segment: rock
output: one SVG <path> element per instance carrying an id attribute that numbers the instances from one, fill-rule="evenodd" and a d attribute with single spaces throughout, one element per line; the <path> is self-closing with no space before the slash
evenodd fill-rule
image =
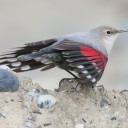
<path id="1" fill-rule="evenodd" d="M 112 103 L 110 99 L 106 96 L 101 96 L 100 106 L 103 107 L 105 104 L 106 102 L 108 105 L 112 105 Z"/>
<path id="2" fill-rule="evenodd" d="M 3 111 L 1 112 L 0 113 L 0 117 L 2 117 L 6 118 L 7 114 L 7 113 Z"/>
<path id="3" fill-rule="evenodd" d="M 9 68 L 8 69 L 6 65 L 5 67 L 3 66 L 4 67 L 0 66 L 1 67 L 3 68 L 0 68 L 0 92 L 14 92 L 18 90 L 20 83 L 19 85 L 19 81 L 17 77 L 15 76 L 17 75 L 12 74 L 14 73 L 10 71 Z"/>
<path id="4" fill-rule="evenodd" d="M 25 125 L 27 128 L 32 128 L 32 123 L 28 122 L 26 122 Z"/>
<path id="5" fill-rule="evenodd" d="M 56 100 L 53 96 L 49 95 L 43 95 L 39 97 L 37 101 L 37 106 L 41 108 L 51 108 L 53 105 L 54 107 L 54 105 L 56 102 Z"/>
<path id="6" fill-rule="evenodd" d="M 39 90 L 37 89 L 32 89 L 32 91 L 28 92 L 28 95 L 32 97 L 37 96 L 39 92 Z"/>
<path id="7" fill-rule="evenodd" d="M 84 128 L 84 124 L 77 124 L 76 123 L 75 128 Z"/>

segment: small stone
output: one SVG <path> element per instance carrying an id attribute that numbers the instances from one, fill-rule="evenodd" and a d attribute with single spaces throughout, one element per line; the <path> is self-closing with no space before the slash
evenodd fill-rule
<path id="1" fill-rule="evenodd" d="M 116 117 L 112 117 L 111 120 L 116 120 L 117 118 Z"/>
<path id="2" fill-rule="evenodd" d="M 48 91 L 49 90 L 45 89 L 42 88 L 41 90 L 43 94 L 44 95 L 48 95 Z"/>
<path id="3" fill-rule="evenodd" d="M 102 96 L 102 98 L 100 102 L 100 107 L 103 107 L 106 102 L 108 105 L 112 105 L 112 104 L 111 100 L 107 97 L 106 96 Z"/>
<path id="4" fill-rule="evenodd" d="M 28 122 L 26 122 L 25 125 L 27 128 L 32 128 L 32 123 Z"/>
<path id="5" fill-rule="evenodd" d="M 14 99 L 11 99 L 12 102 L 14 102 Z"/>
<path id="6" fill-rule="evenodd" d="M 50 126 L 52 124 L 50 123 L 46 123 L 48 124 L 44 124 L 44 126 Z"/>
<path id="7" fill-rule="evenodd" d="M 76 91 L 78 91 L 78 93 L 81 89 L 81 84 L 78 84 L 76 87 Z"/>
<path id="8" fill-rule="evenodd" d="M 41 108 L 46 108 L 44 109 L 49 108 L 50 108 L 55 105 L 56 101 L 57 102 L 55 98 L 53 96 L 49 95 L 43 95 L 39 97 L 37 101 L 37 106 Z"/>
<path id="9" fill-rule="evenodd" d="M 6 112 L 0 112 L 0 117 L 2 117 L 6 118 L 7 114 Z"/>
<path id="10" fill-rule="evenodd" d="M 77 124 L 76 123 L 75 128 L 84 128 L 84 124 Z"/>
<path id="11" fill-rule="evenodd" d="M 35 84 L 36 83 L 33 79 L 32 82 L 32 84 Z"/>
<path id="12" fill-rule="evenodd" d="M 40 92 L 36 89 L 31 90 L 33 91 L 28 92 L 28 95 L 33 97 L 38 96 L 36 95 Z"/>
<path id="13" fill-rule="evenodd" d="M 107 113 L 106 113 L 104 114 L 103 114 L 106 119 L 110 120 L 111 119 L 111 115 Z"/>

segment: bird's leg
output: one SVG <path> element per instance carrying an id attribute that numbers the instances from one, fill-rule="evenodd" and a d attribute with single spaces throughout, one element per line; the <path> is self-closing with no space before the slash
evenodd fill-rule
<path id="1" fill-rule="evenodd" d="M 65 71 L 66 71 L 70 74 L 76 79 L 80 79 L 78 77 L 68 70 L 66 68 Z"/>
<path id="2" fill-rule="evenodd" d="M 73 82 L 75 78 L 64 78 L 60 80 L 59 84 L 59 88 L 60 88 L 63 82 L 66 81 Z"/>
<path id="3" fill-rule="evenodd" d="M 76 90 L 78 93 L 81 89 L 82 83 L 78 81 L 78 82 L 75 88 L 73 89 Z"/>
<path id="4" fill-rule="evenodd" d="M 59 85 L 59 89 L 64 81 L 73 82 L 76 80 L 79 80 L 79 78 L 71 72 L 68 70 L 66 69 L 64 70 L 71 74 L 74 78 L 64 78 L 60 80 Z M 79 84 L 78 82 L 77 86 Z"/>
<path id="5" fill-rule="evenodd" d="M 61 79 L 61 81 L 59 83 L 59 88 L 64 81 L 69 81 L 73 82 L 75 80 L 80 79 L 78 77 L 68 70 L 66 68 L 65 71 L 66 71 L 74 77 L 75 78 L 65 78 Z"/>

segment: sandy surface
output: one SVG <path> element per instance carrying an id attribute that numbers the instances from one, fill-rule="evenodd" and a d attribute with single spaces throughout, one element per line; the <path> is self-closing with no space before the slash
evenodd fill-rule
<path id="1" fill-rule="evenodd" d="M 78 92 L 71 89 L 76 83 L 72 83 L 66 82 L 62 86 L 59 92 L 54 92 L 45 90 L 40 86 L 29 78 L 23 77 L 25 78 L 20 78 L 20 87 L 18 91 L 13 93 L 7 92 L 0 93 L 0 120 L 1 124 L 0 128 L 128 128 L 128 92 L 122 92 L 114 90 L 110 91 L 104 90 L 102 88 L 88 89 L 82 89 Z M 37 100 L 39 96 L 47 94 L 48 93 L 56 98 L 57 102 L 53 107 L 47 109 L 39 108 L 37 105 Z M 37 93 L 33 93 L 33 89 L 37 89 Z"/>

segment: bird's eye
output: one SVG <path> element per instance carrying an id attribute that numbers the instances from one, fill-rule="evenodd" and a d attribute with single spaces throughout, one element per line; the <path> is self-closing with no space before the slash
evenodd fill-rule
<path id="1" fill-rule="evenodd" d="M 111 31 L 106 31 L 107 34 L 111 34 Z"/>

